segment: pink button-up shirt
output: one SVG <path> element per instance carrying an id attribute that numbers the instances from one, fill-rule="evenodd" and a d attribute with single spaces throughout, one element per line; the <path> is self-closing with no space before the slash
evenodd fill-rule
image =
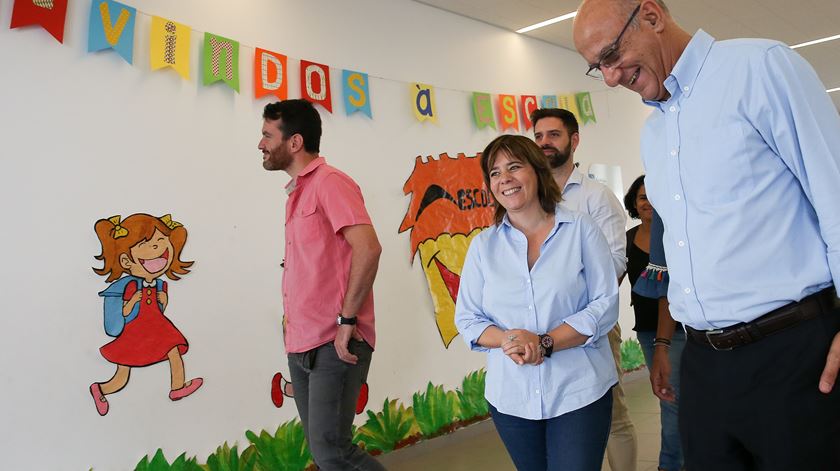
<path id="1" fill-rule="evenodd" d="M 285 264 L 283 280 L 283 295 L 285 319 L 284 338 L 287 353 L 301 353 L 333 341 L 337 332 L 336 318 L 341 311 L 348 284 L 352 249 L 341 233 L 342 228 L 360 224 L 372 224 L 359 187 L 350 177 L 326 163 L 324 157 L 319 157 L 307 165 L 304 169 L 286 188 L 291 190 L 286 204 L 285 249 Z M 367 343 L 374 347 L 375 341 L 373 293 L 371 291 L 361 308 L 356 314 L 358 331 Z"/>

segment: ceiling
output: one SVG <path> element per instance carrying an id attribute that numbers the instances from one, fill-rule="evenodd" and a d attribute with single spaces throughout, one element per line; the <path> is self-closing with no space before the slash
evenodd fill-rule
<path id="1" fill-rule="evenodd" d="M 726 39 L 742 37 L 754 37 L 775 39 L 791 45 L 825 37 L 840 34 L 840 1 L 836 0 L 736 0 L 665 0 L 675 20 L 687 31 L 692 33 L 701 27 L 717 39 Z M 416 0 L 425 4 L 513 31 L 576 10 L 581 0 Z M 840 39 L 820 44 L 796 49 L 800 54 L 811 63 L 828 89 L 840 87 Z M 575 51 L 572 39 L 572 20 L 567 20 L 526 33 L 526 35 Z M 830 93 L 836 107 L 840 110 L 840 92 Z"/>

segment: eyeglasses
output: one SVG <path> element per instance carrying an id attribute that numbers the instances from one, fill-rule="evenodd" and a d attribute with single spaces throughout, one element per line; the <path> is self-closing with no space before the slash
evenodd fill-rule
<path id="1" fill-rule="evenodd" d="M 604 80 L 602 68 L 609 68 L 615 65 L 620 58 L 619 48 L 622 37 L 640 10 L 642 4 L 639 4 L 633 11 L 623 28 L 614 42 L 607 47 L 600 55 L 600 60 L 596 63 L 589 64 L 589 68 L 585 75 L 600 80 Z"/>

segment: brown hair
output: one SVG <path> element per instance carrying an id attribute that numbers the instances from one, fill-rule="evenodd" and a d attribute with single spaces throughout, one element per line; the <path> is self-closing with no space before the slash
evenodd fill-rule
<path id="1" fill-rule="evenodd" d="M 121 255 L 126 254 L 132 259 L 130 249 L 139 243 L 150 240 L 156 229 L 169 238 L 173 247 L 172 262 L 165 275 L 172 280 L 180 279 L 179 275 L 190 273 L 188 269 L 194 262 L 184 262 L 179 259 L 187 238 L 187 230 L 179 224 L 173 223 L 177 227 L 172 228 L 160 218 L 138 212 L 119 222 L 118 216 L 108 219 L 101 219 L 96 222 L 94 228 L 101 244 L 101 254 L 94 258 L 104 262 L 103 268 L 92 268 L 96 273 L 103 276 L 107 276 L 106 282 L 111 282 L 121 277 L 126 272 L 119 261 Z"/>
<path id="2" fill-rule="evenodd" d="M 539 147 L 530 139 L 524 136 L 507 134 L 498 137 L 489 143 L 482 153 L 480 162 L 486 187 L 491 190 L 489 174 L 500 152 L 504 152 L 511 158 L 530 165 L 535 171 L 537 178 L 537 194 L 542 208 L 546 213 L 554 214 L 556 205 L 561 199 L 561 191 L 554 179 L 547 159 Z M 497 201 L 494 216 L 494 224 L 500 224 L 507 210 Z"/>

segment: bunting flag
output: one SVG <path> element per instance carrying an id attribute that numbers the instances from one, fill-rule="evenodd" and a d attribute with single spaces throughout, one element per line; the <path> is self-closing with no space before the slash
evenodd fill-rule
<path id="1" fill-rule="evenodd" d="M 557 95 L 544 95 L 541 100 L 541 104 L 540 108 L 557 108 L 558 104 Z"/>
<path id="2" fill-rule="evenodd" d="M 420 83 L 411 83 L 409 86 L 412 98 L 412 103 L 414 114 L 418 121 L 430 121 L 437 124 L 437 112 L 436 108 L 434 86 Z"/>
<path id="3" fill-rule="evenodd" d="M 591 102 L 591 96 L 589 92 L 582 92 L 575 95 L 577 105 L 580 115 L 581 122 L 585 125 L 589 122 L 597 123 L 595 116 L 594 109 Z"/>
<path id="4" fill-rule="evenodd" d="M 300 73 L 301 97 L 315 104 L 319 104 L 332 114 L 332 105 L 329 66 L 308 61 L 300 60 Z"/>
<path id="5" fill-rule="evenodd" d="M 578 109 L 577 103 L 574 94 L 568 94 L 559 96 L 558 107 L 570 111 L 574 115 L 576 119 L 580 122 L 580 115 Z"/>
<path id="6" fill-rule="evenodd" d="M 475 124 L 478 129 L 482 129 L 486 127 L 490 127 L 496 129 L 492 106 L 492 99 L 490 93 L 473 92 L 473 113 Z"/>
<path id="7" fill-rule="evenodd" d="M 110 48 L 115 50 L 130 65 L 133 61 L 133 51 L 136 9 L 132 7 L 110 0 L 93 0 L 91 5 L 89 27 L 89 36 L 88 53 Z"/>
<path id="8" fill-rule="evenodd" d="M 255 48 L 254 65 L 254 76 L 255 98 L 259 98 L 269 94 L 276 96 L 281 101 L 287 99 L 288 92 L 287 67 L 287 56 L 259 48 Z"/>
<path id="9" fill-rule="evenodd" d="M 346 114 L 349 115 L 355 112 L 359 111 L 371 118 L 372 116 L 370 101 L 370 97 L 368 75 L 363 73 L 347 70 L 343 70 L 342 74 L 343 92 Z"/>
<path id="10" fill-rule="evenodd" d="M 14 29 L 20 27 L 34 25 L 38 25 L 42 27 L 52 35 L 58 42 L 63 43 L 63 39 L 67 6 L 68 0 L 14 0 L 10 29 Z"/>
<path id="11" fill-rule="evenodd" d="M 529 130 L 533 125 L 531 121 L 530 117 L 534 110 L 538 108 L 536 96 L 524 95 L 520 97 L 520 101 L 522 117 L 522 122 L 525 127 L 525 131 Z"/>
<path id="12" fill-rule="evenodd" d="M 239 92 L 239 42 L 209 33 L 205 33 L 204 37 L 203 60 L 203 84 L 206 86 L 219 81 L 222 81 L 235 91 Z"/>
<path id="13" fill-rule="evenodd" d="M 498 98 L 499 120 L 501 128 L 500 130 L 503 131 L 510 128 L 518 130 L 519 126 L 518 116 L 516 108 L 516 100 L 514 95 L 499 95 Z"/>
<path id="14" fill-rule="evenodd" d="M 151 71 L 166 67 L 172 67 L 185 79 L 189 78 L 190 65 L 189 60 L 190 35 L 191 31 L 190 27 L 155 15 L 152 19 L 150 38 L 150 63 Z"/>

